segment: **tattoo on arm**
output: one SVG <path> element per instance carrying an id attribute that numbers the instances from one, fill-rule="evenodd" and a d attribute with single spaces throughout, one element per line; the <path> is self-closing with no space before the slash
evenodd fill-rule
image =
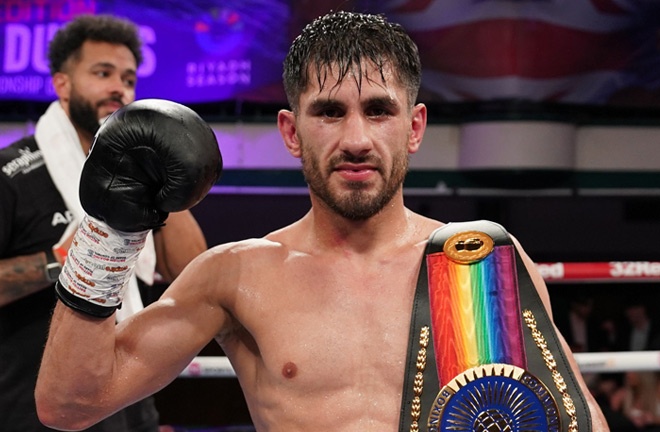
<path id="1" fill-rule="evenodd" d="M 47 279 L 44 269 L 46 264 L 46 257 L 44 252 L 39 252 L 35 254 L 0 260 L 0 307 L 13 302 L 52 285 Z"/>

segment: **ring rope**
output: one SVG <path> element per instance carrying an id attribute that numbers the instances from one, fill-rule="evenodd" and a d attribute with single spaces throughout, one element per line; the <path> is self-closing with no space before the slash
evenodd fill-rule
<path id="1" fill-rule="evenodd" d="M 660 371 L 660 351 L 630 351 L 628 352 L 613 352 L 579 353 L 573 354 L 582 373 L 612 373 L 630 371 Z M 179 376 L 185 378 L 231 378 L 236 376 L 234 370 L 226 356 L 198 356 L 189 364 Z"/>

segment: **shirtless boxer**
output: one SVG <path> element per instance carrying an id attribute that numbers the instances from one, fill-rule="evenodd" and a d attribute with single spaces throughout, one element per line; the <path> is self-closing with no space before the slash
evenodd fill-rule
<path id="1" fill-rule="evenodd" d="M 115 328 L 112 318 L 99 318 L 97 303 L 86 312 L 85 301 L 61 282 L 59 288 L 74 304 L 57 303 L 35 395 L 41 420 L 51 427 L 69 430 L 88 426 L 135 400 L 162 389 L 176 377 L 212 338 L 216 340 L 230 359 L 242 387 L 257 431 L 398 431 L 413 296 L 423 252 L 429 235 L 444 224 L 413 213 L 404 206 L 402 188 L 409 156 L 418 150 L 426 127 L 427 107 L 415 103 L 420 81 L 420 65 L 416 47 L 400 28 L 377 16 L 338 12 L 317 19 L 294 42 L 284 63 L 284 82 L 292 111 L 281 110 L 277 124 L 289 153 L 300 160 L 310 191 L 311 209 L 302 219 L 267 236 L 214 247 L 193 261 L 157 302 Z M 601 413 L 587 390 L 569 351 L 570 364 L 589 403 L 594 430 L 605 431 L 607 427 Z M 531 260 L 519 249 L 546 308 L 550 310 L 547 291 Z"/>

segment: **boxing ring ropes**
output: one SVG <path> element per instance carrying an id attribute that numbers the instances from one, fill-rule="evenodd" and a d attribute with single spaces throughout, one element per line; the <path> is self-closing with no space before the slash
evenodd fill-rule
<path id="1" fill-rule="evenodd" d="M 570 283 L 577 282 L 592 283 L 653 282 L 660 282 L 660 261 L 621 261 L 617 262 L 569 262 L 537 263 L 537 267 L 544 280 L 548 283 Z M 629 371 L 651 371 L 660 370 L 660 351 L 630 351 L 628 352 L 611 352 L 575 353 L 575 358 L 582 373 L 611 373 Z M 198 356 L 185 368 L 179 376 L 183 378 L 230 378 L 235 377 L 235 373 L 228 359 L 223 356 Z"/>

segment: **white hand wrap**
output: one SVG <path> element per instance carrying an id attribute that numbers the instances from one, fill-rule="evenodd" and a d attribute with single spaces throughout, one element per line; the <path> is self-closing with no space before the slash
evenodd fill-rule
<path id="1" fill-rule="evenodd" d="M 149 230 L 137 232 L 125 232 L 116 230 L 87 214 L 83 219 L 75 235 L 56 288 L 61 300 L 69 306 L 95 316 L 109 316 L 121 305 L 122 299 L 140 252 L 144 247 Z"/>

